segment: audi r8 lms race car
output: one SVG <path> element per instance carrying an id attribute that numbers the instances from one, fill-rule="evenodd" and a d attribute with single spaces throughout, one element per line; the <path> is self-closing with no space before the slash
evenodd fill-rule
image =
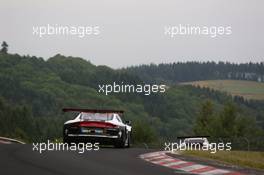
<path id="1" fill-rule="evenodd" d="M 78 143 L 83 142 L 98 143 L 103 145 L 107 145 L 111 144 L 119 148 L 130 147 L 131 139 L 131 135 L 132 127 L 130 121 L 124 123 L 121 118 L 124 112 L 125 111 L 111 110 L 84 109 L 63 108 L 63 112 L 79 112 L 76 118 L 68 121 L 64 123 L 63 130 L 63 141 L 66 143 Z"/>

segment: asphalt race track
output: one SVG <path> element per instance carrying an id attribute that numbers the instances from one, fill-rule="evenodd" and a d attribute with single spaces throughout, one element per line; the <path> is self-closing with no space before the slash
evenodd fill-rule
<path id="1" fill-rule="evenodd" d="M 78 151 L 46 151 L 40 154 L 38 151 L 33 151 L 33 145 L 25 144 L 12 144 L 7 142 L 4 144 L 0 144 L 0 175 L 34 174 L 41 175 L 103 175 L 166 175 L 185 174 L 222 175 L 243 175 L 250 174 L 259 175 L 264 174 L 264 171 L 260 170 L 223 165 L 213 161 L 196 158 L 185 157 L 180 155 L 176 155 L 168 154 L 158 150 L 138 148 L 121 149 L 111 148 L 101 148 L 97 151 L 86 151 L 83 153 L 78 153 Z"/>
<path id="2" fill-rule="evenodd" d="M 87 151 L 80 155 L 78 152 L 67 151 L 47 151 L 41 154 L 38 152 L 32 150 L 32 145 L 10 144 L 0 144 L 0 174 L 3 175 L 32 174 L 43 175 L 88 175 L 162 175 L 175 175 L 174 171 L 165 167 L 154 165 L 139 158 L 139 155 L 142 154 L 155 151 L 156 150 L 131 148 L 126 149 L 103 148 L 98 151 Z"/>

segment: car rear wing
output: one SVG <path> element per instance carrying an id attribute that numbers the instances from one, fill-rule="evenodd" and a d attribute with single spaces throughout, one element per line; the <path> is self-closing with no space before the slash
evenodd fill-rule
<path id="1" fill-rule="evenodd" d="M 125 112 L 122 110 L 114 110 L 104 109 L 106 110 L 98 109 L 87 109 L 71 108 L 63 108 L 62 111 L 65 112 L 80 112 L 95 113 L 117 113 L 122 114 Z"/>

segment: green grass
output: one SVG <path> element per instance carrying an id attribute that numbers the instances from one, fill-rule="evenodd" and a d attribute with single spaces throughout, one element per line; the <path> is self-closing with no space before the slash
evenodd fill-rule
<path id="1" fill-rule="evenodd" d="M 232 80 L 207 80 L 205 81 L 198 81 L 182 83 L 180 84 L 187 85 L 191 85 L 195 86 L 206 87 L 217 90 L 221 91 L 226 92 L 234 96 L 242 96 L 247 99 L 264 100 L 264 83 L 256 82 L 252 81 Z"/>
<path id="2" fill-rule="evenodd" d="M 186 151 L 182 152 L 183 155 L 187 155 L 197 157 L 201 157 L 210 159 L 215 160 L 229 164 L 236 165 L 243 167 L 247 167 L 260 169 L 264 169 L 264 152 L 241 151 L 219 151 L 214 154 L 213 154 L 208 151 Z"/>

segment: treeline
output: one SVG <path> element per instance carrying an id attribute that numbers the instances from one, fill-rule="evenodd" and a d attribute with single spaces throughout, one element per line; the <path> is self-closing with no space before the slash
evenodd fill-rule
<path id="1" fill-rule="evenodd" d="M 106 96 L 98 92 L 98 84 L 112 83 L 113 81 L 131 84 L 142 84 L 145 80 L 140 79 L 145 75 L 140 76 L 133 74 L 126 70 L 115 70 L 105 66 L 96 66 L 81 58 L 67 57 L 61 55 L 57 55 L 51 58 L 46 61 L 42 58 L 38 58 L 33 56 L 21 56 L 17 54 L 10 54 L 2 52 L 0 56 L 0 94 L 2 107 L 0 110 L 0 135 L 13 137 L 17 137 L 30 142 L 38 140 L 57 139 L 61 137 L 63 122 L 75 116 L 62 114 L 61 109 L 65 107 L 92 108 L 107 109 L 121 109 L 126 111 L 125 116 L 125 120 L 132 120 L 134 141 L 139 143 L 146 142 L 156 142 L 161 139 L 173 140 L 178 136 L 193 135 L 193 127 L 195 124 L 195 120 L 200 110 L 202 102 L 209 99 L 213 102 L 215 111 L 220 111 L 224 109 L 225 104 L 231 101 L 236 104 L 239 115 L 243 115 L 248 118 L 257 119 L 257 125 L 263 127 L 264 114 L 262 104 L 258 103 L 244 102 L 240 99 L 235 100 L 229 95 L 216 91 L 186 86 L 170 85 L 165 94 L 157 94 L 149 96 L 138 94 L 114 94 Z"/>
<path id="2" fill-rule="evenodd" d="M 243 137 L 251 137 L 264 136 L 260 129 L 257 125 L 254 118 L 249 118 L 242 114 L 238 112 L 237 106 L 233 103 L 227 103 L 222 110 L 218 111 L 214 110 L 214 104 L 210 101 L 206 101 L 202 106 L 197 116 L 196 121 L 194 127 L 194 133 L 198 135 L 206 135 L 217 138 Z"/>
<path id="3" fill-rule="evenodd" d="M 65 118 L 49 117 L 41 118 L 32 116 L 32 114 L 29 107 L 23 106 L 9 105 L 4 99 L 0 98 L 0 136 L 4 136 L 12 138 L 20 139 L 26 142 L 38 141 L 42 141 L 48 139 L 54 140 L 61 137 L 61 126 L 65 120 Z"/>
<path id="4" fill-rule="evenodd" d="M 225 142 L 232 142 L 232 149 L 257 150 L 263 150 L 264 140 L 263 141 L 264 136 L 263 131 L 259 126 L 257 126 L 255 118 L 249 117 L 239 111 L 239 109 L 237 105 L 231 102 L 226 104 L 222 110 L 218 111 L 215 108 L 214 104 L 210 101 L 203 102 L 203 104 L 197 116 L 193 131 L 197 135 L 210 136 L 209 140 L 217 143 L 218 141 Z"/>
<path id="5" fill-rule="evenodd" d="M 202 80 L 228 79 L 243 80 L 248 80 L 264 82 L 264 62 L 260 63 L 251 63 L 237 64 L 226 62 L 185 62 L 187 63 L 181 62 L 176 62 L 178 63 L 160 64 L 156 65 L 156 64 L 145 65 L 133 66 L 123 69 L 130 73 L 134 75 L 139 75 L 145 82 L 158 83 L 166 83 L 173 84 L 181 82 L 195 81 Z"/>
<path id="6" fill-rule="evenodd" d="M 62 128 L 63 124 L 66 120 L 71 119 L 76 116 L 63 114 L 60 110 L 64 107 L 92 108 L 107 109 L 121 109 L 126 111 L 125 119 L 134 121 L 134 141 L 137 142 L 144 140 L 148 142 L 153 142 L 158 139 L 158 131 L 154 130 L 152 126 L 148 126 L 149 116 L 144 110 L 140 95 L 134 94 L 113 95 L 108 96 L 98 93 L 98 84 L 103 84 L 122 81 L 129 83 L 140 83 L 139 79 L 124 72 L 114 70 L 105 66 L 94 66 L 91 63 L 80 58 L 66 57 L 59 55 L 54 56 L 47 61 L 41 58 L 26 56 L 22 56 L 15 54 L 0 53 L 0 96 L 4 99 L 2 102 L 5 108 L 1 109 L 0 118 L 0 125 L 5 127 L 0 127 L 0 135 L 4 136 L 17 137 L 27 141 L 43 140 L 50 139 L 56 139 L 62 137 Z M 19 108 L 23 108 L 27 113 L 21 115 Z M 13 114 L 20 117 L 14 117 Z M 140 133 L 143 130 L 145 134 Z M 27 121 L 27 124 L 23 121 Z"/>

